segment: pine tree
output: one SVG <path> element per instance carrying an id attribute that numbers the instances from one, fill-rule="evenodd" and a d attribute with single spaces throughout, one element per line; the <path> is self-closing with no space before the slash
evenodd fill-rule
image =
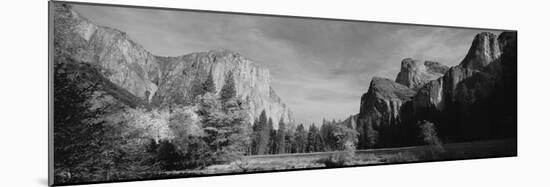
<path id="1" fill-rule="evenodd" d="M 61 55 L 56 57 L 54 64 L 54 92 L 53 96 L 54 108 L 53 124 L 54 152 L 55 182 L 77 182 L 87 180 L 103 180 L 111 175 L 98 175 L 106 171 L 111 171 L 118 168 L 119 160 L 113 157 L 107 157 L 101 153 L 109 151 L 115 152 L 113 147 L 116 143 L 117 138 L 110 139 L 110 128 L 106 126 L 103 116 L 107 113 L 106 108 L 93 106 L 94 95 L 101 85 L 96 81 L 91 81 L 89 72 L 98 73 L 99 70 L 90 65 L 78 62 L 68 57 Z M 62 173 L 67 173 L 70 177 L 63 177 Z M 87 71 L 80 71 L 86 67 Z"/>
<path id="2" fill-rule="evenodd" d="M 307 145 L 307 152 L 318 152 L 323 151 L 323 144 L 321 136 L 319 130 L 315 125 L 316 124 L 312 124 L 309 128 L 308 132 Z"/>
<path id="3" fill-rule="evenodd" d="M 272 154 L 274 149 L 274 137 L 275 137 L 273 133 L 274 131 L 273 122 L 272 118 L 269 118 L 268 120 L 267 127 L 263 133 L 264 137 L 268 143 L 267 144 L 266 154 Z"/>
<path id="4" fill-rule="evenodd" d="M 236 97 L 236 87 L 234 77 L 232 72 L 229 72 L 229 73 L 226 78 L 225 83 L 221 90 L 221 96 L 220 98 L 223 103 L 224 103 L 230 100 L 231 99 Z"/>
<path id="5" fill-rule="evenodd" d="M 276 140 L 277 144 L 277 153 L 280 154 L 284 154 L 285 152 L 286 145 L 284 144 L 286 143 L 285 139 L 286 133 L 285 124 L 283 120 L 283 118 L 280 118 L 278 126 L 277 136 Z"/>
<path id="6" fill-rule="evenodd" d="M 186 98 L 185 97 L 185 101 L 179 101 L 180 103 L 187 104 L 191 104 L 195 102 L 197 96 L 202 96 L 207 93 L 215 93 L 215 84 L 213 79 L 212 70 L 211 70 L 205 82 L 202 82 L 198 75 L 199 71 L 197 73 L 194 80 L 192 81 L 191 86 L 192 86 L 191 90 L 191 94 Z"/>
<path id="7" fill-rule="evenodd" d="M 269 118 L 268 123 L 269 133 L 268 131 L 269 137 L 269 154 L 275 154 L 277 149 L 277 143 L 276 139 L 277 135 L 277 131 L 274 129 L 273 122 L 272 118 Z"/>
<path id="8" fill-rule="evenodd" d="M 216 89 L 215 84 L 213 79 L 212 68 L 209 73 L 208 77 L 206 81 L 203 85 L 203 89 L 205 93 L 215 93 Z"/>
<path id="9" fill-rule="evenodd" d="M 229 102 L 223 105 L 217 97 L 211 93 L 207 93 L 204 97 L 201 98 L 198 113 L 201 117 L 201 121 L 205 134 L 205 141 L 213 152 L 214 158 L 217 162 L 224 162 L 231 161 L 245 154 L 248 140 L 248 136 L 246 133 L 246 128 L 248 125 L 248 117 L 246 108 L 233 102 L 234 98 Z"/>
<path id="10" fill-rule="evenodd" d="M 335 150 L 335 140 L 333 134 L 333 127 L 330 123 L 329 121 L 324 121 L 324 124 L 321 126 L 320 133 L 322 137 L 324 144 L 324 150 L 331 151 Z"/>
<path id="11" fill-rule="evenodd" d="M 271 119 L 271 116 L 268 120 L 267 126 L 269 130 L 270 131 L 274 129 L 272 117 Z"/>
<path id="12" fill-rule="evenodd" d="M 306 132 L 304 127 L 303 124 L 300 124 L 296 129 L 294 140 L 294 149 L 295 149 L 297 153 L 302 153 L 306 152 L 307 140 L 307 132 Z"/>
<path id="13" fill-rule="evenodd" d="M 268 150 L 269 136 L 269 132 L 267 116 L 267 115 L 264 109 L 260 115 L 257 122 L 256 123 L 256 127 L 254 132 L 255 146 L 255 153 L 259 155 L 265 154 Z"/>
<path id="14" fill-rule="evenodd" d="M 294 136 L 295 134 L 294 129 L 293 129 L 286 127 L 284 139 L 285 143 L 285 153 L 296 153 L 296 150 L 294 148 Z"/>
<path id="15" fill-rule="evenodd" d="M 255 118 L 253 122 L 252 128 L 251 139 L 252 141 L 250 147 L 250 154 L 253 155 L 257 155 L 258 153 L 259 137 L 259 133 L 257 132 L 260 132 L 259 119 L 257 118 Z"/>
<path id="16" fill-rule="evenodd" d="M 306 152 L 315 152 L 314 148 L 315 140 L 315 136 L 313 130 L 314 132 L 314 124 L 313 124 L 311 125 L 310 126 L 307 135 Z"/>

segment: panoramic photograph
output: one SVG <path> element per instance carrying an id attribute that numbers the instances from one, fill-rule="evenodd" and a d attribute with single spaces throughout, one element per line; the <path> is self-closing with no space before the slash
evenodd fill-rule
<path id="1" fill-rule="evenodd" d="M 50 121 L 50 177 L 56 185 L 187 177 L 393 164 L 517 156 L 517 31 L 294 17 L 88 4 L 82 3 L 50 2 L 50 95 L 52 115 Z"/>

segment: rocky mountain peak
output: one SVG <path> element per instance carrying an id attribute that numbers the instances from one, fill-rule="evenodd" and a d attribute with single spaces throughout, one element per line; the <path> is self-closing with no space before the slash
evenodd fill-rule
<path id="1" fill-rule="evenodd" d="M 227 49 L 214 49 L 216 50 L 212 50 L 201 52 L 195 52 L 187 54 L 182 56 L 184 58 L 208 58 L 208 62 L 214 63 L 218 62 L 222 62 L 226 61 L 227 62 L 234 62 L 245 61 L 246 58 L 238 53 Z"/>
<path id="2" fill-rule="evenodd" d="M 55 34 L 55 49 L 64 51 L 77 61 L 85 63 L 96 64 L 106 72 L 102 75 L 112 86 L 111 94 L 118 96 L 118 100 L 132 100 L 142 104 L 125 103 L 130 106 L 148 105 L 153 106 L 159 106 L 163 104 L 190 104 L 194 98 L 193 88 L 205 82 L 211 74 L 215 83 L 216 93 L 219 93 L 224 84 L 228 74 L 232 74 L 236 84 L 237 97 L 247 101 L 250 105 L 250 117 L 252 121 L 264 110 L 275 122 L 282 118 L 287 123 L 293 122 L 293 117 L 288 107 L 270 86 L 270 74 L 268 69 L 236 52 L 226 49 L 220 49 L 203 52 L 197 52 L 175 57 L 166 57 L 156 56 L 152 54 L 139 44 L 133 41 L 129 35 L 117 29 L 96 25 L 81 15 L 69 5 L 56 2 L 54 13 Z"/>
<path id="3" fill-rule="evenodd" d="M 125 91 L 136 97 L 140 102 L 147 103 L 151 100 L 157 89 L 156 81 L 159 77 L 159 67 L 154 56 L 137 43 L 131 40 L 127 34 L 116 29 L 96 25 L 74 10 L 70 5 L 64 4 L 55 4 L 54 25 L 55 23 L 55 48 L 56 52 L 64 51 L 77 61 L 98 65 L 105 72 L 104 77 Z M 121 91 L 116 88 L 117 92 Z"/>
<path id="4" fill-rule="evenodd" d="M 401 61 L 401 69 L 398 74 L 395 82 L 399 83 L 406 86 L 410 88 L 417 89 L 421 87 L 426 83 L 432 80 L 434 80 L 444 75 L 444 73 L 450 68 L 446 66 L 437 62 L 430 61 L 426 61 L 423 63 L 417 60 L 411 58 L 407 58 Z"/>
<path id="5" fill-rule="evenodd" d="M 211 74 L 217 95 L 221 90 L 230 72 L 235 80 L 237 97 L 249 101 L 250 105 L 250 119 L 253 120 L 259 116 L 264 109 L 267 115 L 275 121 L 282 119 L 287 123 L 293 123 L 293 118 L 292 113 L 288 107 L 270 86 L 271 80 L 270 73 L 268 69 L 235 52 L 229 50 L 223 49 L 221 50 L 213 50 L 205 52 L 197 52 L 178 57 L 161 57 L 163 74 L 159 90 L 153 99 L 155 103 L 160 104 L 174 103 L 179 104 L 184 104 L 192 100 L 195 96 L 192 88 L 204 83 Z"/>
<path id="6" fill-rule="evenodd" d="M 374 116 L 386 114 L 394 116 L 398 116 L 399 111 L 399 107 L 406 101 L 410 100 L 415 93 L 415 91 L 401 84 L 399 84 L 389 79 L 377 77 L 373 77 L 371 81 L 369 89 L 367 93 L 362 96 L 361 101 L 360 116 L 364 115 L 368 113 L 380 113 L 376 115 L 372 114 L 367 116 Z"/>
<path id="7" fill-rule="evenodd" d="M 503 32 L 498 37 L 492 33 L 484 32 L 476 35 L 469 51 L 461 64 L 453 67 L 442 77 L 428 83 L 418 91 L 412 101 L 412 110 L 407 112 L 412 116 L 410 123 L 414 123 L 419 120 L 432 120 L 440 129 L 442 135 L 458 139 L 469 140 L 503 135 L 510 132 L 496 132 L 500 125 L 509 124 L 502 119 L 498 111 L 514 113 L 515 109 L 509 112 L 508 101 L 516 99 L 515 91 L 509 94 L 509 90 L 515 89 L 516 74 L 514 66 L 517 61 L 515 54 L 516 50 L 507 47 L 516 43 L 514 32 Z M 501 102 L 503 106 L 499 106 Z"/>
<path id="8" fill-rule="evenodd" d="M 360 137 L 361 141 L 370 141 L 364 139 L 367 131 L 376 131 L 382 144 L 377 146 L 388 146 L 394 143 L 387 131 L 383 130 L 398 126 L 402 120 L 401 112 L 403 105 L 412 99 L 416 92 L 412 89 L 404 85 L 395 82 L 389 79 L 377 77 L 374 77 L 371 82 L 368 92 L 363 95 L 361 99 L 360 111 L 355 120 L 357 122 L 356 126 L 361 135 Z"/>
<path id="9" fill-rule="evenodd" d="M 499 42 L 496 35 L 492 33 L 488 32 L 483 32 L 476 35 L 472 42 L 471 46 L 467 54 L 460 64 L 461 67 L 478 70 L 481 70 L 489 64 L 499 58 L 501 53 Z"/>
<path id="10" fill-rule="evenodd" d="M 503 32 L 498 37 L 494 34 L 488 32 L 478 33 L 473 40 L 471 47 L 464 59 L 460 64 L 451 68 L 436 62 L 427 61 L 423 62 L 410 58 L 404 59 L 401 64 L 401 69 L 395 81 L 376 77 L 372 79 L 369 90 L 362 96 L 360 111 L 357 118 L 357 128 L 360 134 L 359 140 L 368 144 L 359 144 L 361 148 L 372 148 L 375 141 L 374 147 L 382 147 L 401 146 L 413 144 L 418 136 L 416 129 L 417 121 L 428 120 L 435 123 L 441 136 L 458 141 L 510 136 L 514 136 L 516 107 L 509 107 L 510 103 L 514 104 L 517 97 L 516 93 L 509 90 L 516 90 L 517 79 L 516 32 Z M 507 114 L 512 121 L 502 117 L 501 114 Z"/>
<path id="11" fill-rule="evenodd" d="M 406 99 L 411 97 L 415 92 L 409 88 L 403 85 L 397 83 L 389 79 L 385 78 L 377 77 L 373 77 L 370 84 L 369 92 L 371 92 L 377 96 L 378 98 L 387 99 L 399 99 L 401 100 Z"/>
<path id="12" fill-rule="evenodd" d="M 438 73 L 442 75 L 446 73 L 449 69 L 449 67 L 445 65 L 438 62 L 430 61 L 426 61 L 425 60 L 424 65 L 430 73 L 431 72 Z"/>

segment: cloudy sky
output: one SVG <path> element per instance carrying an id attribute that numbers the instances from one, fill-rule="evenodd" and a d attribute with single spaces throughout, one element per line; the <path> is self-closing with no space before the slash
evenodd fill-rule
<path id="1" fill-rule="evenodd" d="M 400 67 L 401 60 L 408 57 L 424 60 L 437 61 L 450 66 L 458 64 L 467 52 L 473 38 L 480 30 L 372 23 L 335 21 L 242 15 L 143 9 L 81 5 L 74 5 L 75 9 L 91 21 L 99 25 L 107 26 L 124 31 L 135 41 L 154 54 L 164 56 L 180 56 L 188 53 L 218 49 L 230 49 L 268 68 L 272 76 L 272 86 L 285 102 L 290 106 L 296 117 L 297 122 L 318 124 L 323 118 L 332 119 L 344 119 L 352 114 L 359 113 L 360 96 L 367 91 L 370 80 L 374 76 L 395 79 Z"/>

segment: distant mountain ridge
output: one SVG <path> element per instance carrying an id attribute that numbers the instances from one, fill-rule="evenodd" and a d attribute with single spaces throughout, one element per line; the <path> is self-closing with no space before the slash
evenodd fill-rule
<path id="1" fill-rule="evenodd" d="M 194 84 L 202 84 L 211 73 L 213 77 L 217 93 L 219 93 L 228 74 L 232 72 L 236 85 L 237 97 L 248 101 L 250 108 L 249 114 L 252 120 L 258 117 L 263 109 L 275 121 L 281 119 L 288 123 L 293 123 L 294 118 L 289 108 L 270 85 L 271 81 L 269 70 L 237 53 L 227 50 L 217 50 L 205 52 L 198 52 L 176 57 L 162 57 L 153 55 L 139 44 L 135 42 L 124 32 L 107 27 L 98 26 L 89 21 L 66 4 L 55 4 L 54 25 L 56 36 L 61 36 L 54 39 L 56 46 L 66 51 L 75 59 L 82 62 L 99 65 L 104 71 L 101 75 L 118 88 L 108 90 L 113 96 L 131 106 L 145 105 L 149 107 L 162 105 L 167 103 L 182 104 L 190 97 Z"/>

